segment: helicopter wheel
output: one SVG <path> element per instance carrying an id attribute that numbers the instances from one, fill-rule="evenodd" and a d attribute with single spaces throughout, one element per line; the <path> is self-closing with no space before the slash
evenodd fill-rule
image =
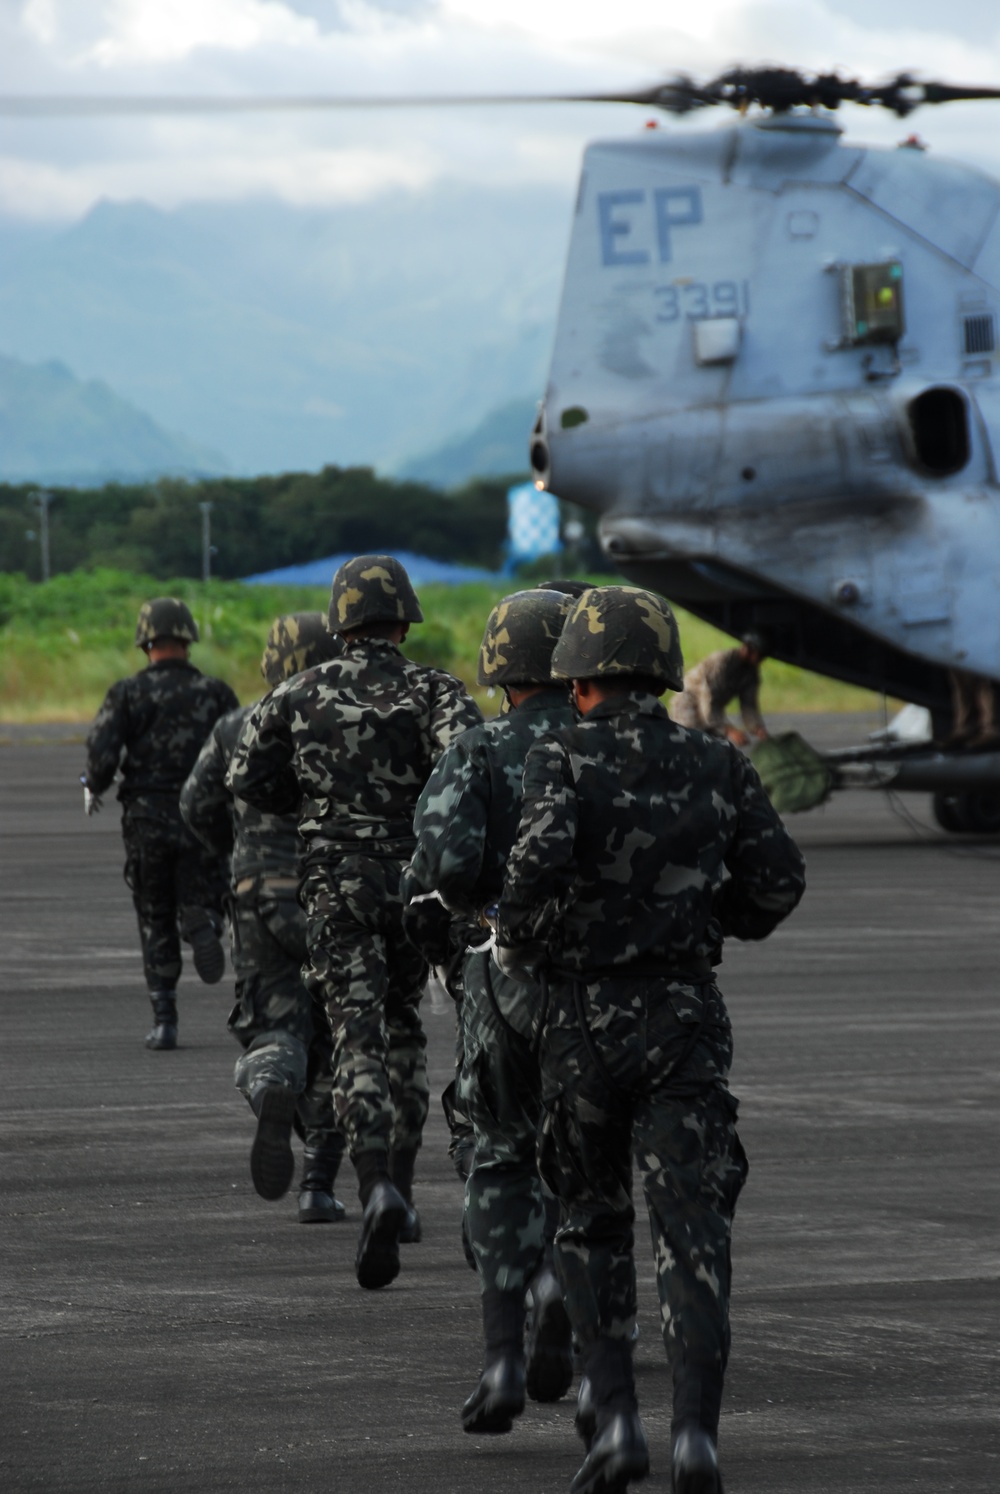
<path id="1" fill-rule="evenodd" d="M 960 796 L 938 793 L 932 797 L 932 810 L 934 818 L 939 827 L 950 833 L 960 833 L 964 827 L 961 822 L 958 806 Z"/>
<path id="2" fill-rule="evenodd" d="M 1000 835 L 1000 795 L 985 793 L 965 793 L 956 795 L 946 794 L 934 794 L 932 802 L 934 818 L 941 828 L 952 833 L 969 833 L 983 835 Z"/>

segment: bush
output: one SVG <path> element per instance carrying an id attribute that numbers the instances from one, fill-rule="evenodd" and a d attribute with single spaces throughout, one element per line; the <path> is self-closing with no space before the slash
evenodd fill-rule
<path id="1" fill-rule="evenodd" d="M 207 587 L 188 578 L 161 579 L 108 569 L 56 576 L 45 586 L 30 581 L 23 575 L 0 574 L 0 721 L 87 721 L 93 717 L 110 683 L 144 665 L 134 646 L 135 619 L 142 602 L 153 595 L 174 594 L 187 601 L 200 627 L 201 639 L 193 659 L 202 671 L 226 679 L 245 703 L 256 699 L 264 689 L 258 665 L 268 629 L 276 614 L 327 608 L 328 588 L 250 586 L 214 579 Z M 455 587 L 421 586 L 420 601 L 428 622 L 413 628 L 403 649 L 409 656 L 455 674 L 465 682 L 488 715 L 498 710 L 499 697 L 490 698 L 475 683 L 479 647 L 488 612 L 513 584 L 500 581 Z M 764 663 L 763 703 L 770 711 L 871 709 L 877 697 L 773 661 Z M 691 663 L 732 642 L 705 624 L 678 611 L 685 656 Z"/>
<path id="2" fill-rule="evenodd" d="M 506 482 L 483 478 L 447 495 L 422 484 L 379 478 L 370 468 L 327 468 L 316 474 L 285 474 L 273 477 L 192 481 L 169 479 L 142 485 L 109 484 L 93 491 L 56 488 L 49 513 L 52 575 L 80 568 L 130 570 L 160 579 L 179 576 L 200 578 L 202 566 L 202 517 L 199 504 L 210 501 L 214 575 L 230 580 L 340 552 L 395 551 L 406 549 L 444 560 L 497 568 L 506 534 Z M 0 485 L 0 550 L 4 570 L 40 577 L 40 548 L 37 538 L 38 512 L 31 500 L 36 487 Z"/>

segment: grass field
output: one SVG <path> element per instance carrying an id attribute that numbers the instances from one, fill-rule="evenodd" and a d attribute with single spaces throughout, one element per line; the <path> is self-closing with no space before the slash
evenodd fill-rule
<path id="1" fill-rule="evenodd" d="M 278 613 L 327 608 L 327 589 L 250 586 L 235 582 L 154 581 L 122 571 L 61 574 L 43 586 L 16 575 L 0 575 L 0 723 L 83 722 L 92 719 L 110 683 L 142 666 L 133 642 L 135 619 L 141 602 L 151 596 L 169 594 L 186 599 L 200 625 L 202 640 L 192 653 L 201 671 L 227 679 L 243 702 L 254 700 L 262 691 L 259 661 L 269 624 Z M 474 683 L 477 654 L 487 613 L 497 599 L 516 584 L 420 587 L 421 604 L 428 622 L 412 630 L 404 651 L 412 657 L 445 668 L 466 681 L 488 714 L 497 708 Z M 865 710 L 873 708 L 878 697 L 771 660 L 764 664 L 762 701 L 765 712 Z M 690 664 L 732 640 L 691 616 L 679 612 L 685 658 Z"/>

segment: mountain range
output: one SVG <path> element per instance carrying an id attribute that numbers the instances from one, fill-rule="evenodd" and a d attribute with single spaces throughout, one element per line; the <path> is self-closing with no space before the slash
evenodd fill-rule
<path id="1" fill-rule="evenodd" d="M 194 203 L 167 212 L 140 202 L 100 203 L 75 225 L 56 230 L 0 221 L 0 353 L 33 364 L 63 363 L 87 386 L 98 380 L 165 431 L 180 431 L 194 453 L 218 452 L 216 469 L 249 474 L 363 464 L 388 473 L 415 470 L 440 448 L 453 448 L 483 421 L 511 422 L 515 403 L 530 413 L 516 440 L 514 470 L 522 469 L 532 408 L 544 387 L 572 206 L 569 182 L 564 196 L 548 188 L 499 190 L 445 184 L 421 193 L 394 192 L 365 203 L 306 209 L 267 199 L 234 204 Z M 465 477 L 452 450 L 449 470 Z"/>
<path id="2" fill-rule="evenodd" d="M 19 360 L 0 356 L 0 480 L 12 483 L 34 482 L 82 486 L 99 485 L 109 480 L 140 481 L 165 475 L 198 476 L 225 472 L 227 463 L 220 454 L 162 429 L 150 417 L 121 399 L 101 380 L 79 381 L 63 364 L 54 360 L 31 366 Z"/>
<path id="3" fill-rule="evenodd" d="M 527 476 L 529 467 L 529 434 L 537 414 L 537 399 L 519 399 L 510 401 L 486 415 L 473 430 L 446 442 L 437 449 L 401 464 L 398 475 L 446 489 L 458 487 L 472 476 Z"/>

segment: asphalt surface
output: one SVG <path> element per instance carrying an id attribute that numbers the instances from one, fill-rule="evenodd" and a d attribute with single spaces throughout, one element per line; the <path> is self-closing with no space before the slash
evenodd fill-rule
<path id="1" fill-rule="evenodd" d="M 351 1217 L 344 1226 L 299 1226 L 293 1196 L 269 1205 L 254 1195 L 247 1168 L 254 1123 L 230 1079 L 236 1048 L 224 1029 L 231 989 L 181 982 L 181 1048 L 169 1055 L 143 1049 L 148 1019 L 114 806 L 86 822 L 77 783 L 82 749 L 37 729 L 0 746 L 2 1231 L 0 1486 L 4 1491 L 441 1491 L 445 1494 L 565 1494 L 582 1455 L 572 1431 L 573 1402 L 529 1407 L 509 1437 L 466 1437 L 457 1413 L 480 1368 L 477 1290 L 458 1247 L 459 1188 L 446 1157 L 444 1123 L 435 1100 L 417 1178 L 425 1241 L 406 1249 L 399 1282 L 379 1293 L 362 1293 L 352 1276 L 359 1212 L 351 1178 L 342 1179 Z M 881 795 L 850 794 L 791 824 L 808 857 L 809 891 L 797 915 L 765 945 L 730 947 L 721 974 L 737 1032 L 735 1087 L 751 1169 L 735 1232 L 734 1342 L 720 1439 L 727 1494 L 935 1494 L 1000 1489 L 997 1121 L 999 845 L 938 833 L 917 798 L 902 813 Z M 653 1454 L 648 1490 L 669 1490 L 668 1377 L 658 1331 L 648 1235 L 637 1231 L 641 1299 L 636 1381 Z M 435 1095 L 447 1082 L 453 1015 L 426 1005 Z M 809 722 L 814 741 L 857 740 L 861 721 Z"/>

